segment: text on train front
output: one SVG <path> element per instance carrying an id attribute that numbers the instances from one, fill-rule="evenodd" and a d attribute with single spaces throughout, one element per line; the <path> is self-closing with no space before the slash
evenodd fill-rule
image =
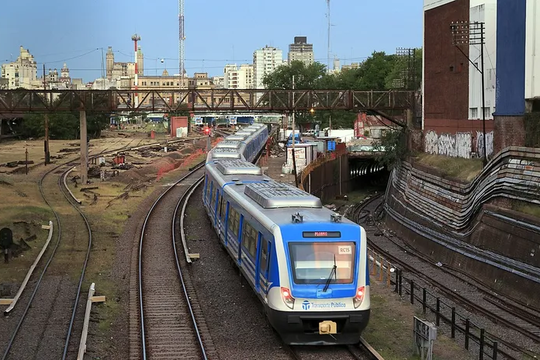
<path id="1" fill-rule="evenodd" d="M 357 241 L 342 238 L 340 231 L 303 231 L 301 240 L 296 241 L 292 240 L 287 243 L 291 281 L 291 289 L 285 289 L 288 294 L 283 300 L 290 309 L 294 308 L 294 298 L 315 299 L 323 300 L 352 298 L 354 308 L 358 308 L 363 301 L 365 290 L 364 284 L 357 284 L 358 245 Z M 302 310 L 314 310 L 326 308 L 326 310 L 344 308 L 345 304 L 338 301 L 333 302 L 302 304 Z"/>

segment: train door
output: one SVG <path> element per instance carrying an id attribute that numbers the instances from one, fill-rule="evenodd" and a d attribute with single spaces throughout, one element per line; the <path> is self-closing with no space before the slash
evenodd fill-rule
<path id="1" fill-rule="evenodd" d="M 207 199 L 209 188 L 209 178 L 207 174 L 205 177 L 205 181 L 203 193 L 203 203 L 205 204 L 207 203 Z"/>
<path id="2" fill-rule="evenodd" d="M 216 185 L 216 193 L 215 200 L 213 200 L 212 207 L 212 211 L 215 215 L 214 224 L 214 228 L 215 226 L 216 228 L 219 216 L 220 215 L 218 215 L 220 207 L 219 208 L 220 200 L 222 197 L 218 187 Z"/>
<path id="3" fill-rule="evenodd" d="M 209 212 L 210 212 L 212 221 L 215 221 L 216 215 L 215 209 L 216 201 L 216 188 L 212 181 L 211 186 L 210 194 L 210 198 L 208 201 Z"/>
<path id="4" fill-rule="evenodd" d="M 268 287 L 270 283 L 268 277 L 269 273 L 270 257 L 271 244 L 266 238 L 259 234 L 259 247 L 257 267 L 257 278 L 256 280 L 262 291 L 259 291 L 263 299 L 266 301 L 267 296 L 268 292 Z"/>
<path id="5" fill-rule="evenodd" d="M 222 192 L 219 202 L 218 207 L 219 207 L 218 214 L 217 228 L 219 237 L 223 240 L 223 236 L 226 211 L 226 205 L 227 201 L 224 198 L 224 192 Z"/>

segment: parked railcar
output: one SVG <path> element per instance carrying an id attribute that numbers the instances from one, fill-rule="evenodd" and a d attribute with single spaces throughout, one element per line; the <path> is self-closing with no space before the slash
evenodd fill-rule
<path id="1" fill-rule="evenodd" d="M 359 342 L 361 333 L 369 321 L 370 307 L 369 274 L 367 268 L 367 243 L 364 229 L 323 207 L 320 199 L 289 185 L 279 183 L 263 175 L 261 169 L 245 159 L 256 157 L 247 148 L 259 152 L 262 147 L 248 146 L 258 136 L 246 138 L 241 158 L 227 159 L 210 155 L 207 163 L 203 196 L 203 203 L 220 241 L 241 271 L 261 301 L 271 324 L 287 344 L 306 345 L 354 344 Z M 232 153 L 238 150 L 229 148 Z"/>

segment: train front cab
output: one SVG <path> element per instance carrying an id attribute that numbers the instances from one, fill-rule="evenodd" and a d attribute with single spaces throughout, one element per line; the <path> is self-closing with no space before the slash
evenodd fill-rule
<path id="1" fill-rule="evenodd" d="M 284 238 L 275 240 L 281 286 L 272 288 L 268 295 L 267 314 L 271 324 L 280 335 L 285 343 L 293 345 L 322 345 L 355 344 L 359 342 L 361 333 L 367 325 L 370 315 L 370 302 L 369 273 L 367 267 L 366 239 L 364 230 L 357 226 L 339 226 L 339 230 L 330 230 L 328 224 L 312 224 L 309 228 L 293 225 L 281 226 L 281 233 L 273 236 Z"/>

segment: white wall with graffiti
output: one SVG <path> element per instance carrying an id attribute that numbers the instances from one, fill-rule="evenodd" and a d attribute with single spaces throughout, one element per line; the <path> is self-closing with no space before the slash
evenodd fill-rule
<path id="1" fill-rule="evenodd" d="M 484 139 L 483 132 L 479 131 L 450 134 L 438 134 L 434 131 L 427 131 L 424 136 L 424 148 L 426 153 L 457 157 L 468 158 L 484 156 Z M 493 132 L 488 132 L 486 135 L 486 146 L 485 146 L 488 157 L 493 153 Z"/>

